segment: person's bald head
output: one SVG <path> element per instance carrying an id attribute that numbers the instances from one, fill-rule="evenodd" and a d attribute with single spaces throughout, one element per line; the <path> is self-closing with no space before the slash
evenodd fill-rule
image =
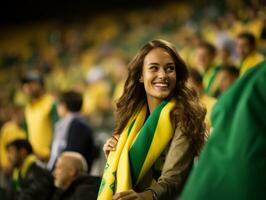
<path id="1" fill-rule="evenodd" d="M 85 158 L 80 154 L 76 152 L 63 152 L 59 157 L 56 163 L 56 164 L 55 168 L 53 172 L 54 178 L 54 183 L 56 187 L 63 189 L 67 189 L 76 178 L 82 173 L 86 172 L 87 170 L 87 166 Z"/>
<path id="2" fill-rule="evenodd" d="M 66 152 L 63 152 L 60 156 L 59 158 L 63 159 L 66 164 L 70 166 L 75 168 L 79 173 L 86 172 L 88 168 L 87 165 L 85 158 L 79 153 L 75 152 L 71 152 L 70 151 Z"/>

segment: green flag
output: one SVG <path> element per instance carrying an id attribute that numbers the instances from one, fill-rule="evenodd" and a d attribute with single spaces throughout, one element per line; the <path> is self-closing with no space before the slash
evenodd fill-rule
<path id="1" fill-rule="evenodd" d="M 191 174 L 181 196 L 181 200 L 225 200 L 266 199 L 266 60 L 249 71 L 240 79 L 226 92 L 221 96 L 214 109 L 212 115 L 213 132 L 203 150 L 198 163 Z"/>

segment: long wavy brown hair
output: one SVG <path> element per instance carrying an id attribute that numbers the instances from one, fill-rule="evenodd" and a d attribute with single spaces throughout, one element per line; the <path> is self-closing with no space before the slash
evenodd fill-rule
<path id="1" fill-rule="evenodd" d="M 189 86 L 188 81 L 189 73 L 186 65 L 178 54 L 173 44 L 163 40 L 153 40 L 142 47 L 137 54 L 128 65 L 128 76 L 125 84 L 123 93 L 116 105 L 115 117 L 116 119 L 114 134 L 121 134 L 128 122 L 128 121 L 139 105 L 146 97 L 146 93 L 144 88 L 144 84 L 139 82 L 142 72 L 143 64 L 145 56 L 153 49 L 158 48 L 162 48 L 167 51 L 174 61 L 176 72 L 176 88 L 172 92 L 171 96 L 177 101 L 176 105 L 171 113 L 171 119 L 173 127 L 180 127 L 183 134 L 187 137 L 195 151 L 196 156 L 200 152 L 205 140 L 205 125 L 204 120 L 206 112 L 206 109 L 201 106 L 197 93 L 193 88 Z"/>

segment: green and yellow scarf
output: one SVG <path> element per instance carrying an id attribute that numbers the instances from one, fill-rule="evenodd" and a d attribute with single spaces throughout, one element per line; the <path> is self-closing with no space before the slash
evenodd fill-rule
<path id="1" fill-rule="evenodd" d="M 13 185 L 16 190 L 20 190 L 20 179 L 24 179 L 25 178 L 28 171 L 32 164 L 37 161 L 37 159 L 34 155 L 30 154 L 32 155 L 27 156 L 25 160 L 24 160 L 22 165 L 21 168 L 15 168 L 12 175 L 12 181 Z"/>
<path id="2" fill-rule="evenodd" d="M 147 104 L 142 105 L 130 119 L 127 125 L 120 136 L 115 152 L 110 152 L 106 165 L 98 195 L 98 200 L 110 200 L 114 194 L 134 188 L 142 179 L 144 175 L 148 172 L 162 153 L 166 148 L 172 138 L 174 131 L 171 123 L 170 114 L 175 105 L 175 101 L 162 101 L 146 120 L 147 112 Z"/>

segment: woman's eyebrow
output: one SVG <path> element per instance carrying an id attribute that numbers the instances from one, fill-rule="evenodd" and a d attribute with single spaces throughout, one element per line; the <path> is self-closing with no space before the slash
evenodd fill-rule
<path id="1" fill-rule="evenodd" d="M 148 65 L 159 65 L 159 63 L 153 62 L 152 63 L 148 63 Z M 165 65 L 173 65 L 174 63 L 175 62 L 170 62 Z"/>
<path id="2" fill-rule="evenodd" d="M 158 63 L 154 62 L 150 63 L 147 65 L 160 65 Z"/>
<path id="3" fill-rule="evenodd" d="M 165 65 L 174 65 L 176 63 L 172 62 L 170 62 Z"/>

